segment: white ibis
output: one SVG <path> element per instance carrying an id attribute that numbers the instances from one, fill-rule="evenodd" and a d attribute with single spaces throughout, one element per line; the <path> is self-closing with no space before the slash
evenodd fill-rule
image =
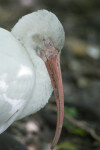
<path id="1" fill-rule="evenodd" d="M 57 143 L 60 136 L 63 121 L 64 105 L 63 90 L 61 73 L 60 64 L 60 53 L 62 48 L 64 44 L 65 36 L 63 28 L 60 22 L 56 16 L 52 13 L 46 10 L 41 10 L 31 13 L 21 18 L 15 26 L 13 27 L 11 32 L 8 31 L 0 27 L 0 133 L 6 130 L 13 122 L 31 114 L 36 112 L 46 105 L 51 95 L 53 90 L 54 90 L 55 97 L 57 105 L 57 121 L 56 132 L 53 141 L 51 145 L 51 149 L 53 149 Z"/>

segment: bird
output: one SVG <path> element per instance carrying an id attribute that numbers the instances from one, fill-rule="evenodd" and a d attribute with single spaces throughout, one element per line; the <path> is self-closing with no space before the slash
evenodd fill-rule
<path id="1" fill-rule="evenodd" d="M 0 28 L 0 134 L 6 130 L 14 121 L 19 120 L 25 117 L 38 111 L 46 105 L 53 91 L 55 96 L 57 107 L 57 122 L 55 135 L 53 141 L 51 145 L 51 150 L 53 150 L 59 139 L 62 127 L 63 122 L 64 108 L 64 100 L 63 91 L 62 78 L 60 64 L 60 57 L 61 51 L 64 45 L 65 37 L 65 33 L 63 27 L 61 23 L 55 14 L 47 10 L 43 9 L 26 15 L 19 19 L 12 29 L 9 31 L 3 28 Z"/>

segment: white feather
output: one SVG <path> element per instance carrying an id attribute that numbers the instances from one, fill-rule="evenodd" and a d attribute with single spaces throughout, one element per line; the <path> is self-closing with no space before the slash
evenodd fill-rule
<path id="1" fill-rule="evenodd" d="M 35 77 L 34 70 L 30 59 L 25 50 L 17 40 L 13 37 L 11 33 L 1 28 L 0 29 L 0 84 L 1 82 L 0 87 L 3 87 L 1 88 L 0 89 L 0 132 L 2 132 L 8 127 L 7 124 L 10 125 L 18 116 L 20 111 L 20 113 L 21 113 L 28 101 L 31 98 L 34 85 L 34 80 L 33 80 Z M 26 74 L 26 72 L 19 76 L 20 72 L 23 71 L 23 68 L 28 68 L 28 72 Z M 16 118 L 14 117 L 15 115 L 16 117 Z M 30 74 L 29 72 L 30 70 Z M 13 120 L 12 118 L 13 116 Z"/>

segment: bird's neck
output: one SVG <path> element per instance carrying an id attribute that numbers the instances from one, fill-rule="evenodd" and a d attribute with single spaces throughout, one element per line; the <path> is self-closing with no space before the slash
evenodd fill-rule
<path id="1" fill-rule="evenodd" d="M 32 98 L 30 99 L 30 103 L 25 108 L 23 112 L 23 115 L 19 117 L 22 118 L 23 118 L 23 117 L 31 114 L 36 112 L 45 106 L 49 99 L 51 95 L 53 90 L 52 87 L 50 78 L 44 62 L 37 54 L 36 51 L 31 48 L 28 47 L 27 50 L 27 52 L 32 62 L 35 75 L 35 83 L 34 87 L 35 87 L 32 94 Z"/>

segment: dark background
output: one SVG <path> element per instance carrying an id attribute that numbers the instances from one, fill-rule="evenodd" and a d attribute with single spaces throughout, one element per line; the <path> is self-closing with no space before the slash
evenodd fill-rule
<path id="1" fill-rule="evenodd" d="M 62 71 L 64 88 L 65 102 L 65 116 L 63 128 L 62 133 L 60 140 L 56 149 L 59 150 L 100 150 L 100 43 L 100 0 L 0 0 L 0 26 L 10 31 L 11 29 L 21 16 L 30 13 L 39 9 L 46 9 L 55 13 L 63 24 L 66 36 L 65 45 L 62 51 L 61 60 Z M 24 144 L 29 150 L 49 150 L 50 143 L 53 137 L 55 131 L 56 119 L 56 113 L 55 109 L 56 107 L 53 95 L 48 105 L 43 109 L 37 113 L 14 123 L 5 133 L 8 133 Z M 8 143 L 8 149 L 5 150 L 11 150 Z M 4 133 L 0 137 L 4 136 Z M 5 140 L 6 138 L 2 139 Z"/>

